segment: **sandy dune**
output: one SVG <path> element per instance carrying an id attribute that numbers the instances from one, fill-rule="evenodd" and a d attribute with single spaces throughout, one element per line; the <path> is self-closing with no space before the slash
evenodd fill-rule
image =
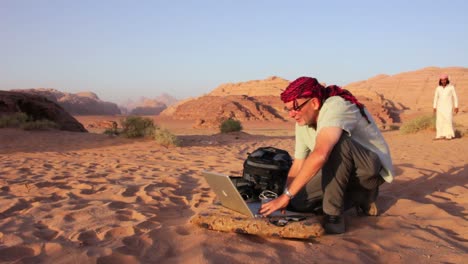
<path id="1" fill-rule="evenodd" d="M 201 177 L 201 171 L 205 169 L 232 174 L 241 174 L 243 158 L 257 147 L 271 145 L 293 152 L 292 124 L 286 123 L 275 128 L 261 125 L 246 127 L 247 132 L 228 135 L 210 135 L 209 130 L 202 134 L 187 128 L 173 126 L 175 133 L 180 134 L 184 146 L 173 148 L 162 147 L 151 141 L 114 138 L 100 134 L 63 132 L 28 132 L 12 129 L 0 129 L 0 262 L 11 263 L 280 263 L 335 263 L 339 261 L 350 263 L 462 263 L 468 258 L 468 176 L 468 137 L 447 141 L 432 141 L 433 133 L 427 132 L 405 136 L 396 131 L 383 133 L 391 148 L 398 175 L 394 183 L 383 185 L 378 203 L 382 210 L 381 216 L 374 218 L 356 216 L 351 210 L 346 213 L 348 232 L 343 235 L 321 237 L 313 241 L 299 241 L 264 238 L 205 230 L 188 223 L 190 217 L 207 207 L 216 198 Z"/>

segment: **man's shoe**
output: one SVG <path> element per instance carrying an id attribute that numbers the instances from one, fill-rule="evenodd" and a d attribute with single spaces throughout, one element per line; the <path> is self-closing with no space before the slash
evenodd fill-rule
<path id="1" fill-rule="evenodd" d="M 323 226 L 327 234 L 341 234 L 345 232 L 345 224 L 344 217 L 340 216 L 325 215 L 324 218 L 324 224 Z"/>
<path id="2" fill-rule="evenodd" d="M 362 205 L 356 206 L 356 210 L 358 214 L 358 215 L 373 216 L 378 216 L 379 212 L 378 211 L 377 203 L 373 202 L 367 205 Z"/>

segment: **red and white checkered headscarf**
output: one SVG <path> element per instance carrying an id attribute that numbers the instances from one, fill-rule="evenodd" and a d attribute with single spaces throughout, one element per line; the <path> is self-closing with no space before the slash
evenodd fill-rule
<path id="1" fill-rule="evenodd" d="M 332 96 L 339 96 L 348 101 L 356 105 L 359 109 L 363 117 L 370 123 L 370 121 L 364 111 L 364 105 L 361 103 L 347 90 L 335 85 L 324 87 L 318 82 L 316 78 L 308 77 L 300 77 L 294 81 L 289 84 L 286 89 L 281 95 L 281 100 L 285 103 L 301 98 L 318 98 L 322 106 L 326 99 Z"/>

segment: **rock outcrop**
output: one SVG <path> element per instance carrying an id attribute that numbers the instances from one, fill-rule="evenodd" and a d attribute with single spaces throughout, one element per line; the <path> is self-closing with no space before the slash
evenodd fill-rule
<path id="1" fill-rule="evenodd" d="M 209 93 L 210 96 L 216 96 L 239 95 L 245 95 L 254 97 L 261 96 L 279 96 L 289 83 L 289 81 L 276 76 L 272 76 L 264 80 L 255 80 L 244 82 L 223 84 L 219 86 Z"/>
<path id="2" fill-rule="evenodd" d="M 5 91 L 0 91 L 0 115 L 6 115 L 18 112 L 22 112 L 25 113 L 34 120 L 46 119 L 54 122 L 58 124 L 61 130 L 80 132 L 87 132 L 83 125 L 63 109 L 60 105 L 44 96 L 19 92 Z"/>
<path id="3" fill-rule="evenodd" d="M 182 101 L 177 104 L 170 107 L 160 114 L 164 116 L 170 116 L 175 119 L 186 120 L 195 120 L 194 127 L 217 127 L 224 120 L 231 118 L 243 121 L 257 120 L 282 121 L 289 120 L 288 114 L 284 110 L 284 105 L 280 99 L 280 94 L 288 85 L 290 81 L 277 77 L 271 77 L 264 80 L 258 80 L 238 83 L 236 84 L 222 84 L 207 95 Z M 359 100 L 364 103 L 380 127 L 385 128 L 396 120 L 395 119 L 388 108 L 384 107 L 384 103 L 385 99 L 377 96 L 370 98 L 366 96 L 358 96 Z"/>
<path id="4" fill-rule="evenodd" d="M 219 126 L 219 123 L 227 119 L 235 119 L 240 121 L 263 120 L 285 120 L 284 116 L 281 112 L 282 106 L 281 102 L 278 97 L 276 100 L 273 96 L 251 97 L 244 95 L 231 95 L 229 96 L 203 96 L 187 102 L 178 106 L 172 115 L 173 119 L 188 120 L 196 120 L 195 126 L 206 126 L 210 127 Z M 271 102 L 273 101 L 276 103 L 268 104 L 265 102 Z"/>
<path id="5" fill-rule="evenodd" d="M 53 89 L 41 88 L 36 89 L 30 89 L 12 90 L 12 91 L 31 94 L 39 95 L 44 96 L 50 100 L 55 102 L 62 106 L 67 112 L 73 115 L 118 115 L 122 113 L 115 103 L 107 102 L 100 100 L 96 94 L 91 92 L 82 92 L 73 94 L 71 93 L 66 93 Z"/>

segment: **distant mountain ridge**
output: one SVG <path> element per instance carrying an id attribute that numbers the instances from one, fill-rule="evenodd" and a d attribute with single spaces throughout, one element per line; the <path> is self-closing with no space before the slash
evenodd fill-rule
<path id="1" fill-rule="evenodd" d="M 58 103 L 61 106 L 69 113 L 72 115 L 117 115 L 122 114 L 116 103 L 101 101 L 96 94 L 92 92 L 66 93 L 59 91 L 55 89 L 45 88 L 36 88 L 34 89 L 16 89 L 11 91 L 23 93 L 43 96 L 54 102 Z"/>
<path id="2" fill-rule="evenodd" d="M 181 101 L 167 94 L 151 99 L 143 97 L 137 102 L 127 101 L 121 111 L 117 105 L 113 103 L 101 101 L 94 92 L 64 93 L 54 89 L 41 88 L 37 89 L 11 90 L 22 92 L 42 95 L 59 104 L 67 111 L 74 115 L 116 115 L 121 114 L 144 115 L 160 115 L 181 120 L 190 120 L 194 122 L 194 126 L 217 126 L 222 120 L 233 118 L 243 121 L 255 120 L 274 121 L 290 120 L 287 113 L 282 110 L 284 106 L 279 97 L 281 92 L 287 87 L 290 81 L 276 76 L 272 76 L 262 80 L 253 80 L 242 82 L 221 84 L 206 95 Z M 455 85 L 459 99 L 461 112 L 468 111 L 468 88 L 468 68 L 458 67 L 429 67 L 418 70 L 400 73 L 394 75 L 380 74 L 365 80 L 351 83 L 343 87 L 351 91 L 368 109 L 382 128 L 396 122 L 402 122 L 401 118 L 406 113 L 422 111 L 431 111 L 435 87 L 437 86 L 439 77 L 442 73 L 450 75 L 451 83 Z"/>
<path id="3" fill-rule="evenodd" d="M 142 97 L 137 101 L 129 100 L 120 105 L 120 109 L 121 109 L 123 113 L 133 115 L 158 115 L 168 107 L 177 103 L 178 99 L 166 93 L 164 93 L 159 96 L 153 99 Z"/>

